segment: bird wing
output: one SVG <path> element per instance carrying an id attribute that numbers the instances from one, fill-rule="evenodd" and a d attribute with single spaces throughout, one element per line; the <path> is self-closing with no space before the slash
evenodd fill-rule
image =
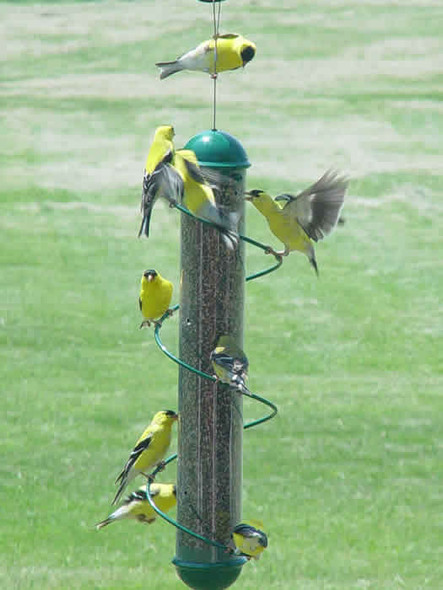
<path id="1" fill-rule="evenodd" d="M 214 188 L 213 184 L 216 184 L 216 180 L 220 178 L 220 174 L 216 173 L 213 171 L 204 170 L 200 168 L 196 154 L 191 150 L 187 150 L 183 149 L 176 152 L 176 157 L 181 158 L 187 173 L 193 180 L 199 184 L 208 185 Z"/>
<path id="2" fill-rule="evenodd" d="M 202 173 L 202 172 L 198 164 L 196 156 L 193 162 L 194 158 L 190 159 L 190 154 L 194 154 L 188 150 L 184 150 L 178 153 L 183 157 L 184 162 L 187 172 L 192 179 L 196 182 L 200 184 L 206 184 L 206 180 Z M 188 152 L 190 153 L 183 153 Z"/>
<path id="3" fill-rule="evenodd" d="M 256 528 L 250 525 L 243 523 L 239 524 L 234 527 L 233 532 L 241 535 L 247 538 L 250 538 L 258 536 L 258 533 Z"/>
<path id="4" fill-rule="evenodd" d="M 191 212 L 211 222 L 221 233 L 228 248 L 234 251 L 238 243 L 237 228 L 240 214 L 227 211 L 216 203 L 217 191 L 224 192 L 229 185 L 234 185 L 233 179 L 224 180 L 224 176 L 219 173 L 208 172 L 208 168 L 200 169 L 195 153 L 191 150 L 178 150 L 176 153 L 175 164 L 184 181 L 185 204 Z"/>
<path id="5" fill-rule="evenodd" d="M 212 361 L 226 370 L 230 373 L 234 372 L 233 371 L 234 365 L 234 361 L 233 357 L 229 354 L 223 351 L 217 351 L 217 349 L 211 353 L 210 360 Z"/>
<path id="6" fill-rule="evenodd" d="M 146 485 L 132 492 L 127 497 L 124 502 L 124 504 L 128 504 L 134 501 L 147 501 Z M 152 498 L 156 497 L 159 493 L 159 489 L 151 485 L 150 494 Z"/>
<path id="7" fill-rule="evenodd" d="M 247 371 L 249 364 L 247 357 L 243 350 L 237 345 L 233 337 L 229 335 L 223 335 L 219 337 L 215 351 L 216 352 L 222 352 L 228 355 L 232 358 L 233 365 L 237 371 L 240 367 Z"/>
<path id="8" fill-rule="evenodd" d="M 143 492 L 143 490 L 137 490 L 132 492 L 127 496 L 123 502 L 123 505 L 127 505 L 135 501 L 139 501 L 138 502 L 147 500 L 146 499 L 146 492 Z"/>
<path id="9" fill-rule="evenodd" d="M 139 300 L 139 306 L 141 312 L 142 310 L 142 300 L 139 296 L 138 302 Z"/>
<path id="10" fill-rule="evenodd" d="M 267 536 L 262 530 L 258 529 L 251 525 L 246 523 L 241 523 L 233 529 L 233 533 L 239 534 L 245 538 L 250 539 L 256 538 L 261 546 L 267 547 L 268 541 Z"/>
<path id="11" fill-rule="evenodd" d="M 160 196 L 164 197 L 172 203 L 182 199 L 184 189 L 183 180 L 178 171 L 171 165 L 174 157 L 173 151 L 169 150 L 163 159 L 156 167 L 152 173 L 148 173 L 145 168 L 143 182 L 141 204 L 141 210 L 143 217 L 138 236 L 144 233 L 149 238 L 149 228 L 152 211 L 156 199 Z"/>
<path id="12" fill-rule="evenodd" d="M 210 354 L 210 360 L 221 367 L 223 369 L 228 372 L 231 380 L 244 386 L 244 381 L 248 367 L 248 361 L 246 357 L 237 358 L 232 356 L 231 354 L 223 350 L 220 351 L 216 349 Z"/>
<path id="13" fill-rule="evenodd" d="M 142 222 L 139 230 L 138 237 L 140 237 L 143 233 L 149 238 L 149 228 L 151 215 L 157 192 L 155 185 L 155 181 L 152 180 L 153 175 L 148 173 L 145 168 L 144 171 L 140 209 L 143 215 Z"/>
<path id="14" fill-rule="evenodd" d="M 170 149 L 161 162 L 157 166 L 151 176 L 153 176 L 152 182 L 156 185 L 157 190 L 161 191 L 161 195 L 170 201 L 174 202 L 182 198 L 184 189 L 183 180 L 177 170 L 173 166 L 174 154 Z"/>
<path id="15" fill-rule="evenodd" d="M 211 40 L 207 40 L 202 42 L 197 46 L 193 49 L 189 50 L 178 57 L 176 61 L 180 61 L 191 62 L 191 64 L 197 62 L 203 57 L 210 51 L 212 50 L 211 45 Z"/>
<path id="16" fill-rule="evenodd" d="M 235 190 L 238 184 L 236 180 L 226 175 L 211 168 L 200 168 L 196 155 L 192 150 L 184 150 L 176 150 L 176 156 L 181 157 L 183 161 L 187 172 L 192 179 L 198 183 L 210 186 L 211 189 L 218 192 L 224 192 L 227 190 Z"/>
<path id="17" fill-rule="evenodd" d="M 126 476 L 142 453 L 148 449 L 153 437 L 152 433 L 150 433 L 137 444 L 132 451 L 126 464 L 122 471 L 116 479 L 116 483 L 123 481 Z"/>
<path id="18" fill-rule="evenodd" d="M 343 203 L 346 190 L 348 185 L 348 181 L 345 177 L 339 176 L 336 171 L 329 170 L 316 182 L 296 196 L 288 195 L 281 195 L 287 201 L 282 210 L 285 216 L 295 217 L 308 236 L 315 241 L 321 240 L 333 230 L 337 222 Z"/>
<path id="19" fill-rule="evenodd" d="M 172 201 L 174 201 L 183 194 L 183 181 L 179 173 L 173 166 L 174 153 L 169 149 L 163 159 L 158 163 L 153 172 L 149 174 L 145 171 L 143 183 L 142 206 L 142 212 L 145 208 L 145 203 L 148 204 L 160 195 Z"/>

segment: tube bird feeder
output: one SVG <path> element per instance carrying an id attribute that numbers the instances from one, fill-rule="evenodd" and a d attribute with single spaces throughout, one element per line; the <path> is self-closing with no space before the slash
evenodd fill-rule
<path id="1" fill-rule="evenodd" d="M 233 527 L 241 520 L 242 458 L 242 441 L 243 423 L 241 394 L 225 385 L 211 381 L 180 367 L 179 374 L 179 431 L 177 487 L 177 520 L 182 525 L 219 545 L 228 545 Z M 201 371 L 213 374 L 209 358 L 219 336 L 230 334 L 239 346 L 243 346 L 244 280 L 244 251 L 242 240 L 234 251 L 229 250 L 219 230 L 181 213 L 181 281 L 179 335 L 180 359 Z M 244 191 L 246 168 L 250 166 L 246 153 L 239 141 L 230 134 L 217 130 L 209 130 L 190 138 L 185 147 L 194 151 L 203 171 L 215 172 L 221 180 L 217 201 L 225 210 L 238 216 L 239 232 L 243 232 L 244 216 Z M 238 577 L 246 559 L 228 552 L 220 546 L 213 546 L 178 529 L 176 543 L 176 555 L 173 562 L 182 581 L 195 590 L 217 590 L 230 586 Z"/>

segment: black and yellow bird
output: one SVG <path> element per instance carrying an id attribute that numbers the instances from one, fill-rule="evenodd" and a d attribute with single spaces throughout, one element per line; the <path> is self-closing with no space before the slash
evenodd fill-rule
<path id="1" fill-rule="evenodd" d="M 160 78 L 163 79 L 181 70 L 202 71 L 208 73 L 213 76 L 218 73 L 243 67 L 252 60 L 256 52 L 256 45 L 241 35 L 234 33 L 218 34 L 213 38 L 204 41 L 175 60 L 167 62 L 159 62 L 155 64 L 161 69 Z"/>
<path id="2" fill-rule="evenodd" d="M 114 511 L 105 519 L 96 525 L 97 530 L 119 520 L 132 519 L 142 523 L 151 524 L 156 520 L 157 514 L 147 499 L 146 490 L 146 483 L 137 490 L 132 492 L 126 497 L 121 506 Z M 166 512 L 176 505 L 176 487 L 174 484 L 156 483 L 152 483 L 150 487 L 150 494 L 152 499 L 159 510 Z"/>
<path id="3" fill-rule="evenodd" d="M 154 205 L 159 197 L 163 197 L 169 201 L 172 205 L 178 201 L 181 201 L 183 194 L 183 181 L 180 175 L 174 167 L 175 149 L 173 139 L 175 133 L 172 125 L 163 125 L 156 129 L 152 143 L 149 150 L 144 170 L 141 205 L 142 218 L 142 222 L 139 230 L 138 237 L 144 234 L 149 238 L 150 221 Z"/>
<path id="4" fill-rule="evenodd" d="M 267 536 L 262 529 L 263 527 L 262 523 L 258 521 L 246 521 L 237 525 L 233 530 L 231 536 L 232 541 L 235 547 L 235 553 L 246 556 L 249 559 L 260 559 L 261 554 L 268 545 L 268 540 Z"/>
<path id="5" fill-rule="evenodd" d="M 169 281 L 161 276 L 159 272 L 154 269 L 149 269 L 143 272 L 141 280 L 139 299 L 139 307 L 144 319 L 140 325 L 140 328 L 150 326 L 151 322 L 155 323 L 168 311 L 172 296 L 173 290 L 173 284 Z"/>
<path id="6" fill-rule="evenodd" d="M 284 250 L 278 252 L 269 247 L 269 252 L 279 256 L 287 256 L 291 251 L 298 250 L 306 255 L 318 275 L 318 268 L 312 241 L 317 242 L 332 232 L 338 220 L 348 185 L 348 180 L 333 171 L 327 171 L 317 182 L 295 196 L 288 194 L 279 195 L 274 199 L 268 194 L 261 190 L 251 190 L 246 193 L 246 199 L 251 202 L 265 217 L 273 234 L 285 245 Z M 284 202 L 282 207 L 279 202 Z"/>
<path id="7" fill-rule="evenodd" d="M 219 338 L 215 348 L 210 355 L 210 359 L 217 379 L 246 394 L 250 393 L 245 383 L 249 364 L 248 360 L 243 350 L 237 346 L 234 339 L 228 335 L 223 335 Z"/>
<path id="8" fill-rule="evenodd" d="M 164 410 L 156 413 L 149 425 L 138 439 L 123 469 L 116 479 L 116 483 L 119 487 L 112 503 L 115 504 L 120 498 L 127 485 L 138 475 L 142 475 L 148 478 L 152 470 L 161 463 L 169 447 L 171 439 L 171 430 L 174 422 L 178 420 L 178 416 L 174 411 L 168 410 Z"/>

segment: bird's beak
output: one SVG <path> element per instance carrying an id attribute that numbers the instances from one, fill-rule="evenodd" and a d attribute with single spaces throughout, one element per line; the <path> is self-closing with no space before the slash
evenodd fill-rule
<path id="1" fill-rule="evenodd" d="M 254 200 L 253 199 L 253 197 L 251 193 L 251 192 L 244 192 L 245 198 L 245 200 L 250 201 Z"/>
<path id="2" fill-rule="evenodd" d="M 176 414 L 174 418 L 173 419 L 174 421 L 178 421 L 179 419 L 179 414 Z"/>

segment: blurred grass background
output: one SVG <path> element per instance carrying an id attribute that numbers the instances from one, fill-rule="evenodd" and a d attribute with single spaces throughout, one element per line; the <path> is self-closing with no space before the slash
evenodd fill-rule
<path id="1" fill-rule="evenodd" d="M 343 214 L 347 222 L 316 248 L 321 277 L 317 281 L 306 259 L 294 252 L 280 271 L 247 286 L 245 347 L 250 359 L 250 388 L 274 400 L 281 409 L 278 419 L 244 435 L 244 515 L 263 519 L 271 546 L 258 564 L 247 564 L 235 587 L 316 590 L 441 588 L 443 576 L 442 408 L 442 145 L 443 127 L 441 54 L 443 9 L 440 1 L 318 0 L 277 3 L 266 0 L 247 0 L 222 4 L 222 32 L 240 32 L 258 44 L 257 56 L 244 70 L 219 77 L 218 127 L 240 138 L 253 165 L 248 172 L 248 187 L 295 192 L 318 178 L 328 167 L 338 167 L 353 178 Z M 136 239 L 143 163 L 156 125 L 174 123 L 177 147 L 211 124 L 209 79 L 200 73 L 181 73 L 160 83 L 154 62 L 176 57 L 211 34 L 210 7 L 194 1 L 1 2 L 0 235 L 2 428 L 0 574 L 2 589 L 180 589 L 172 566 L 175 532 L 163 522 L 150 527 L 121 522 L 98 534 L 92 526 L 108 514 L 114 479 L 134 442 L 157 408 L 176 407 L 177 371 L 157 350 L 149 331 L 139 331 L 138 286 L 142 269 L 154 266 L 178 285 L 179 245 L 178 215 L 160 203 L 155 210 L 150 241 Z M 247 207 L 248 235 L 276 245 L 259 213 Z M 248 271 L 262 268 L 269 260 L 249 247 Z M 175 320 L 163 327 L 164 340 L 173 350 L 177 343 Z M 245 417 L 255 416 L 257 408 L 245 401 Z M 172 468 L 161 479 L 175 477 Z"/>

